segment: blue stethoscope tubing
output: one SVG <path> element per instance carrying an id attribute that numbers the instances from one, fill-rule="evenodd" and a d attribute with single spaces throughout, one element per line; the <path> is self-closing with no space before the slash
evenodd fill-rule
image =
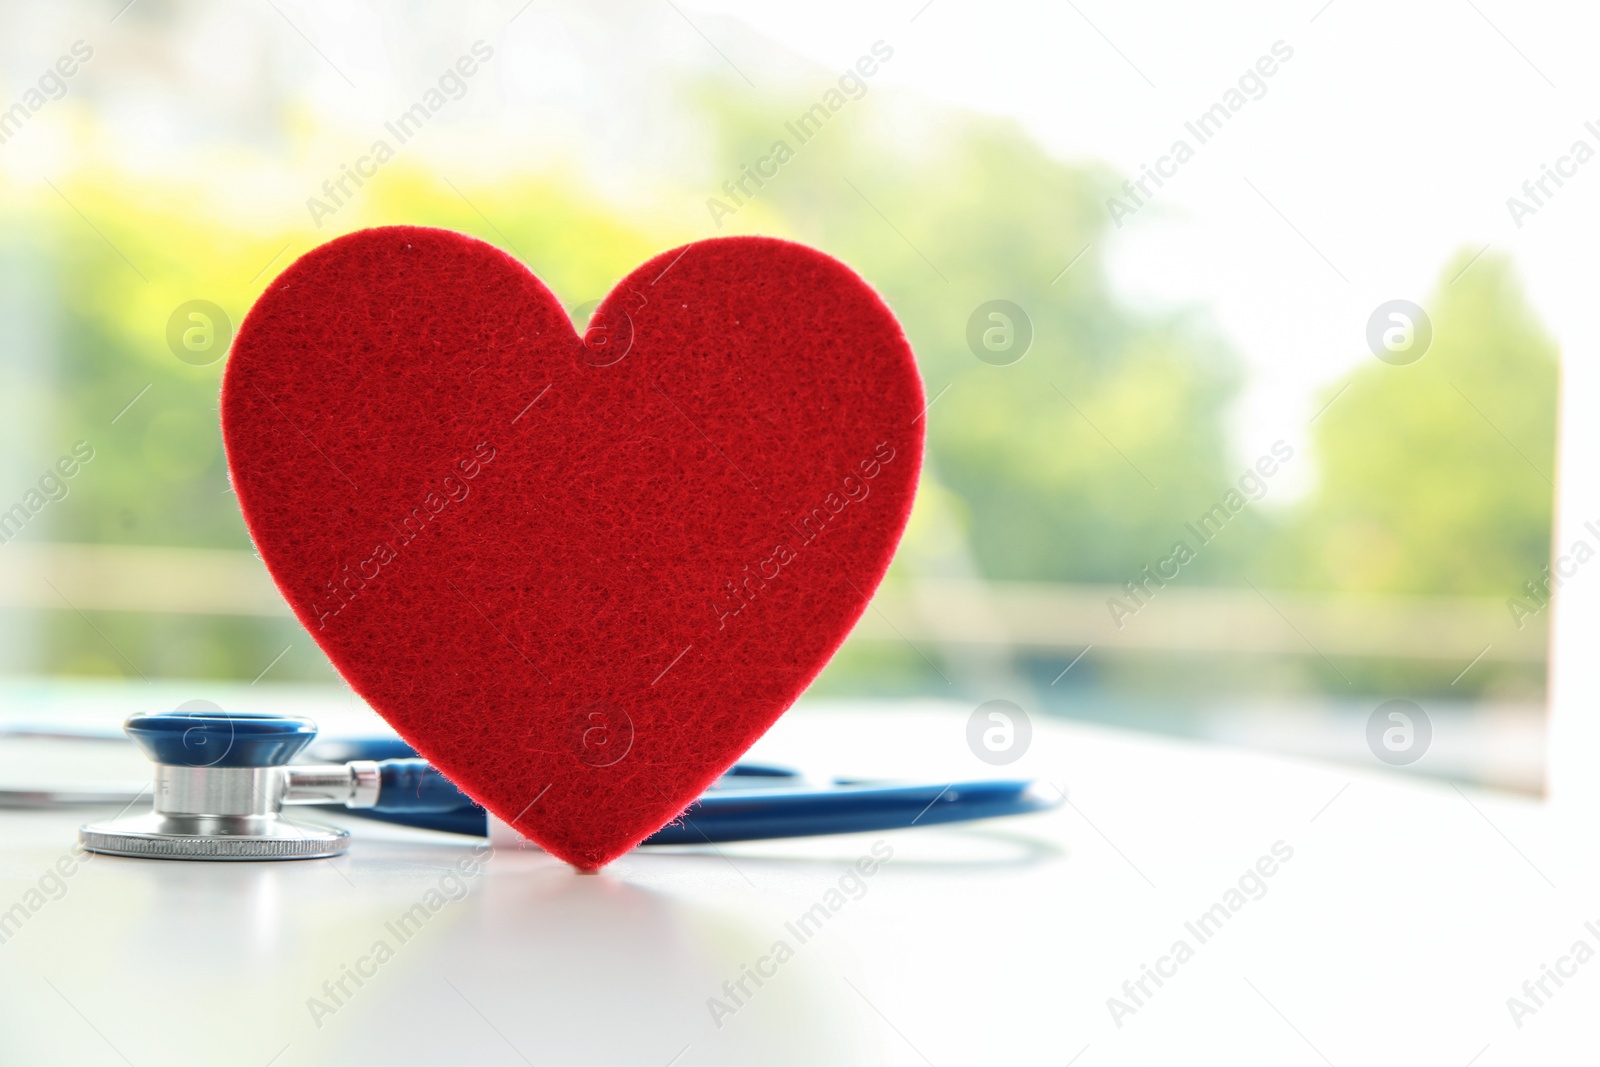
<path id="1" fill-rule="evenodd" d="M 806 785 L 796 770 L 762 764 L 740 763 L 732 768 L 676 819 L 643 841 L 644 845 L 693 845 L 877 831 L 964 822 L 1043 811 L 1060 805 L 1065 797 L 1027 778 L 903 784 L 839 781 L 821 788 Z M 488 815 L 399 738 L 321 739 L 305 753 L 317 762 L 378 761 L 383 782 L 377 807 L 345 809 L 352 815 L 417 828 L 481 837 L 488 835 Z M 114 740 L 123 738 L 121 731 L 37 726 L 0 727 L 0 736 Z"/>
<path id="2" fill-rule="evenodd" d="M 642 842 L 647 845 L 688 845 L 875 831 L 977 820 L 1043 810 L 1056 805 L 1030 780 L 989 780 L 935 784 L 887 784 L 843 782 L 819 789 L 802 787 L 796 771 L 760 764 L 737 764 L 677 818 Z M 487 836 L 486 811 L 464 797 L 398 738 L 367 741 L 332 741 L 310 751 L 317 758 L 339 762 L 374 758 L 394 770 L 387 776 L 378 808 L 350 809 L 352 814 L 405 825 L 478 836 Z"/>

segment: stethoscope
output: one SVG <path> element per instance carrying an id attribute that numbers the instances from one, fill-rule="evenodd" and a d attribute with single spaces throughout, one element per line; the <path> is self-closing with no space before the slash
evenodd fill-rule
<path id="1" fill-rule="evenodd" d="M 154 763 L 153 786 L 135 791 L 89 787 L 50 789 L 0 789 L 0 807 L 50 808 L 137 803 L 148 791 L 153 798 L 150 812 L 84 825 L 78 835 L 85 850 L 112 855 L 164 859 L 243 860 L 324 858 L 342 855 L 351 844 L 348 830 L 285 816 L 286 806 L 344 805 L 352 814 L 403 825 L 482 837 L 488 834 L 488 814 L 399 738 L 316 741 L 317 725 L 307 718 L 256 713 L 177 712 L 132 715 L 122 729 Z M 925 784 L 882 784 L 842 780 L 823 787 L 809 786 L 796 770 L 741 762 L 722 775 L 682 816 L 647 839 L 644 845 L 690 845 L 885 830 L 962 822 L 1041 811 L 1058 806 L 1064 797 L 1048 795 L 1031 780 L 988 780 Z M 0 726 L 0 736 L 108 740 L 121 736 L 95 729 Z M 302 753 L 317 763 L 293 764 Z"/>

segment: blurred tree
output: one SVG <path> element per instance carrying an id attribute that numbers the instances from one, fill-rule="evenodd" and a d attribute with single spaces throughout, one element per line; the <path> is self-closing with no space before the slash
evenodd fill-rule
<path id="1" fill-rule="evenodd" d="M 893 99 L 878 101 L 883 111 L 843 112 L 805 144 L 796 144 L 781 120 L 806 108 L 798 98 L 788 107 L 733 110 L 723 103 L 723 169 L 733 177 L 781 138 L 795 146 L 794 156 L 726 226 L 726 232 L 783 228 L 851 263 L 886 296 L 908 334 L 927 384 L 929 445 L 941 479 L 962 498 L 971 548 L 982 575 L 997 579 L 1122 582 L 1168 553 L 1184 525 L 1218 500 L 1231 481 L 1223 416 L 1240 383 L 1232 354 L 1182 318 L 1136 313 L 1112 297 L 1103 266 L 1112 228 L 1103 203 L 1114 182 L 1105 170 L 1053 161 L 1011 121 L 947 114 L 912 138 L 902 132 L 903 111 Z M 1032 333 L 1031 346 L 1017 362 L 996 366 L 981 360 L 968 342 L 971 320 Z M 1207 553 L 1187 575 L 1221 577 L 1252 541 L 1243 534 Z M 1021 307 L 1023 321 L 990 320 L 978 309 L 996 299 Z"/>
<path id="2" fill-rule="evenodd" d="M 1557 349 L 1529 309 L 1507 258 L 1486 254 L 1473 263 L 1464 251 L 1445 269 L 1437 292 L 1425 309 L 1432 322 L 1433 343 L 1419 361 L 1399 367 L 1371 359 L 1325 392 L 1332 404 L 1313 427 L 1319 483 L 1274 548 L 1278 584 L 1351 592 L 1516 595 L 1525 581 L 1538 578 L 1550 558 L 1558 374 Z"/>
<path id="3" fill-rule="evenodd" d="M 708 211 L 697 231 L 597 200 L 572 179 L 555 173 L 512 173 L 452 186 L 420 158 L 395 161 L 322 231 L 305 216 L 242 219 L 224 173 L 197 176 L 187 185 L 92 164 L 26 204 L 7 189 L 0 238 L 49 249 L 58 297 L 53 441 L 40 443 L 39 469 L 81 437 L 96 447 L 96 461 L 28 535 L 29 539 L 249 548 L 227 481 L 215 411 L 221 362 L 195 367 L 168 351 L 166 324 L 176 306 L 199 297 L 219 303 L 237 325 L 253 299 L 295 256 L 347 229 L 400 222 L 458 228 L 513 251 L 570 305 L 601 296 L 623 274 L 660 249 L 713 233 L 774 232 L 814 244 L 848 261 L 883 293 L 907 329 L 929 390 L 927 426 L 944 542 L 939 552 L 908 551 L 898 566 L 961 568 L 995 579 L 1121 583 L 1161 557 L 1240 477 L 1223 422 L 1241 383 L 1236 359 L 1194 316 L 1135 310 L 1114 299 L 1104 265 L 1114 231 L 1103 206 L 1116 181 L 1103 169 L 1053 160 L 1012 122 L 951 113 L 874 88 L 801 145 L 784 125 L 815 97 L 730 94 L 711 84 L 690 92 L 715 141 L 716 180 L 673 195 L 698 204 L 786 139 L 793 155 L 719 226 Z M 1506 262 L 1490 256 L 1451 264 L 1432 306 L 1433 348 L 1414 366 L 1363 365 L 1314 428 L 1320 485 L 1288 516 L 1250 508 L 1183 570 L 1186 584 L 1238 584 L 1245 579 L 1337 591 L 1513 594 L 1547 562 L 1552 503 L 1556 354 L 1521 298 Z M 253 677 L 291 641 L 303 649 L 274 668 L 273 679 L 327 678 L 326 665 L 293 621 L 96 616 L 50 613 L 39 670 L 130 673 Z M 983 361 L 969 342 L 969 329 L 996 325 L 978 309 L 1000 299 L 1023 309 L 1011 328 L 1033 338 L 1024 356 L 1003 366 Z M 924 663 L 903 650 L 862 649 L 852 685 L 921 674 Z"/>
<path id="4" fill-rule="evenodd" d="M 570 303 L 602 295 L 616 278 L 670 241 L 587 199 L 567 183 L 524 177 L 466 189 L 471 202 L 425 167 L 398 161 L 339 217 L 340 229 L 315 230 L 307 216 L 257 229 L 240 220 L 227 203 L 226 183 L 200 182 L 185 188 L 97 166 L 61 184 L 62 197 L 30 205 L 8 202 L 6 216 L 49 252 L 32 254 L 35 269 L 53 272 L 55 351 L 25 354 L 56 376 L 46 423 L 55 428 L 30 459 L 41 471 L 80 438 L 94 448 L 94 458 L 73 481 L 70 494 L 29 526 L 27 540 L 251 549 L 228 482 L 218 417 L 218 389 L 225 358 L 198 366 L 181 359 L 168 347 L 168 322 L 180 305 L 201 298 L 221 306 L 235 331 L 255 297 L 298 255 L 350 228 L 400 223 L 442 226 L 469 232 L 521 255 L 530 250 L 529 266 Z M 149 617 L 64 610 L 47 614 L 30 628 L 40 633 L 43 660 L 33 668 L 49 673 L 254 678 L 290 643 L 300 650 L 273 667 L 272 680 L 328 679 L 332 669 L 293 619 L 224 619 L 188 616 Z"/>

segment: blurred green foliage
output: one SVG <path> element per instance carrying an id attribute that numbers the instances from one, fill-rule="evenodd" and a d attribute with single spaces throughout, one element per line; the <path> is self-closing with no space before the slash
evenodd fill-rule
<path id="1" fill-rule="evenodd" d="M 935 405 L 929 412 L 929 476 L 918 514 L 937 508 L 943 541 L 912 544 L 896 567 L 1015 580 L 1119 583 L 1169 552 L 1183 525 L 1214 504 L 1253 458 L 1231 455 L 1225 421 L 1243 380 L 1237 360 L 1193 315 L 1135 312 L 1113 297 L 1103 264 L 1114 235 L 1102 206 L 1116 176 L 1050 158 L 1016 126 L 1002 120 L 944 114 L 929 136 L 901 136 L 897 111 L 860 108 L 809 142 L 719 232 L 773 232 L 813 244 L 848 261 L 883 293 L 907 329 Z M 5 189 L 0 208 L 0 254 L 47 274 L 55 305 L 25 309 L 45 319 L 52 351 L 12 352 L 11 362 L 50 363 L 51 430 L 19 469 L 46 464 L 73 439 L 91 440 L 99 456 L 74 493 L 27 534 L 30 539 L 250 548 L 228 486 L 216 418 L 220 364 L 190 367 L 166 349 L 167 318 L 179 304 L 198 297 L 219 303 L 238 323 L 256 295 L 297 255 L 347 229 L 398 222 L 458 228 L 514 251 L 570 306 L 599 297 L 636 264 L 664 248 L 719 231 L 684 232 L 593 198 L 571 180 L 545 172 L 454 184 L 405 156 L 391 164 L 323 229 L 240 213 L 212 175 L 184 184 L 95 164 L 59 182 L 60 195 Z M 1403 369 L 1368 359 L 1327 393 L 1338 398 L 1315 426 L 1317 486 L 1290 512 L 1253 508 L 1183 573 L 1193 585 L 1259 583 L 1337 591 L 1510 595 L 1547 562 L 1552 506 L 1556 354 L 1521 298 L 1508 262 L 1491 256 L 1447 265 L 1433 303 L 1434 350 Z M 50 612 L 37 670 L 128 674 L 113 645 L 148 673 L 251 678 L 293 643 L 273 679 L 327 678 L 327 666 L 292 620 L 86 617 Z M 754 108 L 707 89 L 704 103 L 721 175 L 763 156 L 807 99 Z M 980 303 L 1004 298 L 1027 310 L 1035 335 L 1028 357 L 1009 367 L 981 363 L 967 347 L 968 318 Z M 908 650 L 852 650 L 829 676 L 835 686 L 897 685 L 926 673 Z"/>
<path id="2" fill-rule="evenodd" d="M 898 168 L 871 127 L 853 126 L 805 148 L 770 190 L 775 210 L 808 223 L 804 237 L 845 258 L 885 293 L 913 342 L 931 398 L 941 393 L 928 419 L 930 458 L 939 479 L 959 497 L 972 552 L 982 573 L 992 578 L 1073 581 L 1122 581 L 1169 547 L 1177 518 L 1210 505 L 1228 462 L 1223 417 L 1240 381 L 1229 353 L 1183 320 L 1134 315 L 1112 298 L 1103 266 L 1111 231 L 1103 206 L 1111 175 L 1069 167 L 1051 159 L 1012 125 L 992 120 L 958 119 L 941 132 L 936 155 Z M 968 319 L 979 305 L 999 298 L 1023 307 L 1033 326 L 1032 348 L 1022 361 L 1003 367 L 980 362 L 967 345 Z"/>
<path id="3" fill-rule="evenodd" d="M 1326 390 L 1327 409 L 1313 427 L 1320 486 L 1293 517 L 1276 545 L 1276 578 L 1282 584 L 1353 592 L 1410 594 L 1449 593 L 1512 597 L 1549 562 L 1553 511 L 1558 353 L 1522 297 L 1509 261 L 1493 254 L 1472 260 L 1465 252 L 1444 269 L 1437 292 L 1426 308 L 1433 326 L 1433 344 L 1420 362 L 1396 367 L 1373 360 Z"/>

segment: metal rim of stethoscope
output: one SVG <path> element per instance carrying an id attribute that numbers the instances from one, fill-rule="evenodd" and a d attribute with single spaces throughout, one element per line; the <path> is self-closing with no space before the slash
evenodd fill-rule
<path id="1" fill-rule="evenodd" d="M 131 716 L 123 729 L 154 763 L 151 812 L 83 825 L 78 841 L 89 851 L 127 857 L 238 860 L 331 858 L 348 850 L 350 833 L 345 829 L 284 817 L 284 804 L 376 800 L 378 789 L 376 764 L 366 760 L 340 767 L 290 769 L 289 762 L 316 738 L 317 728 L 310 719 L 256 714 L 177 714 Z"/>
<path id="2" fill-rule="evenodd" d="M 91 851 L 130 857 L 217 860 L 324 858 L 342 854 L 351 843 L 348 831 L 283 815 L 285 805 L 344 805 L 353 814 L 409 826 L 485 837 L 487 814 L 398 738 L 324 741 L 310 754 L 329 763 L 298 766 L 289 764 L 316 737 L 316 725 L 308 718 L 225 711 L 209 714 L 192 711 L 132 716 L 121 731 L 48 725 L 0 725 L 0 736 L 135 741 L 156 766 L 152 786 L 138 789 L 0 789 L 0 807 L 44 807 L 125 804 L 119 817 L 82 827 L 79 841 Z M 910 784 L 835 781 L 830 787 L 809 787 L 797 771 L 743 762 L 733 767 L 678 820 L 655 832 L 644 845 L 688 845 L 900 829 L 1023 814 L 1058 807 L 1065 796 L 1047 794 L 1039 783 L 1022 779 Z M 149 791 L 153 809 L 139 816 L 121 817 Z"/>

